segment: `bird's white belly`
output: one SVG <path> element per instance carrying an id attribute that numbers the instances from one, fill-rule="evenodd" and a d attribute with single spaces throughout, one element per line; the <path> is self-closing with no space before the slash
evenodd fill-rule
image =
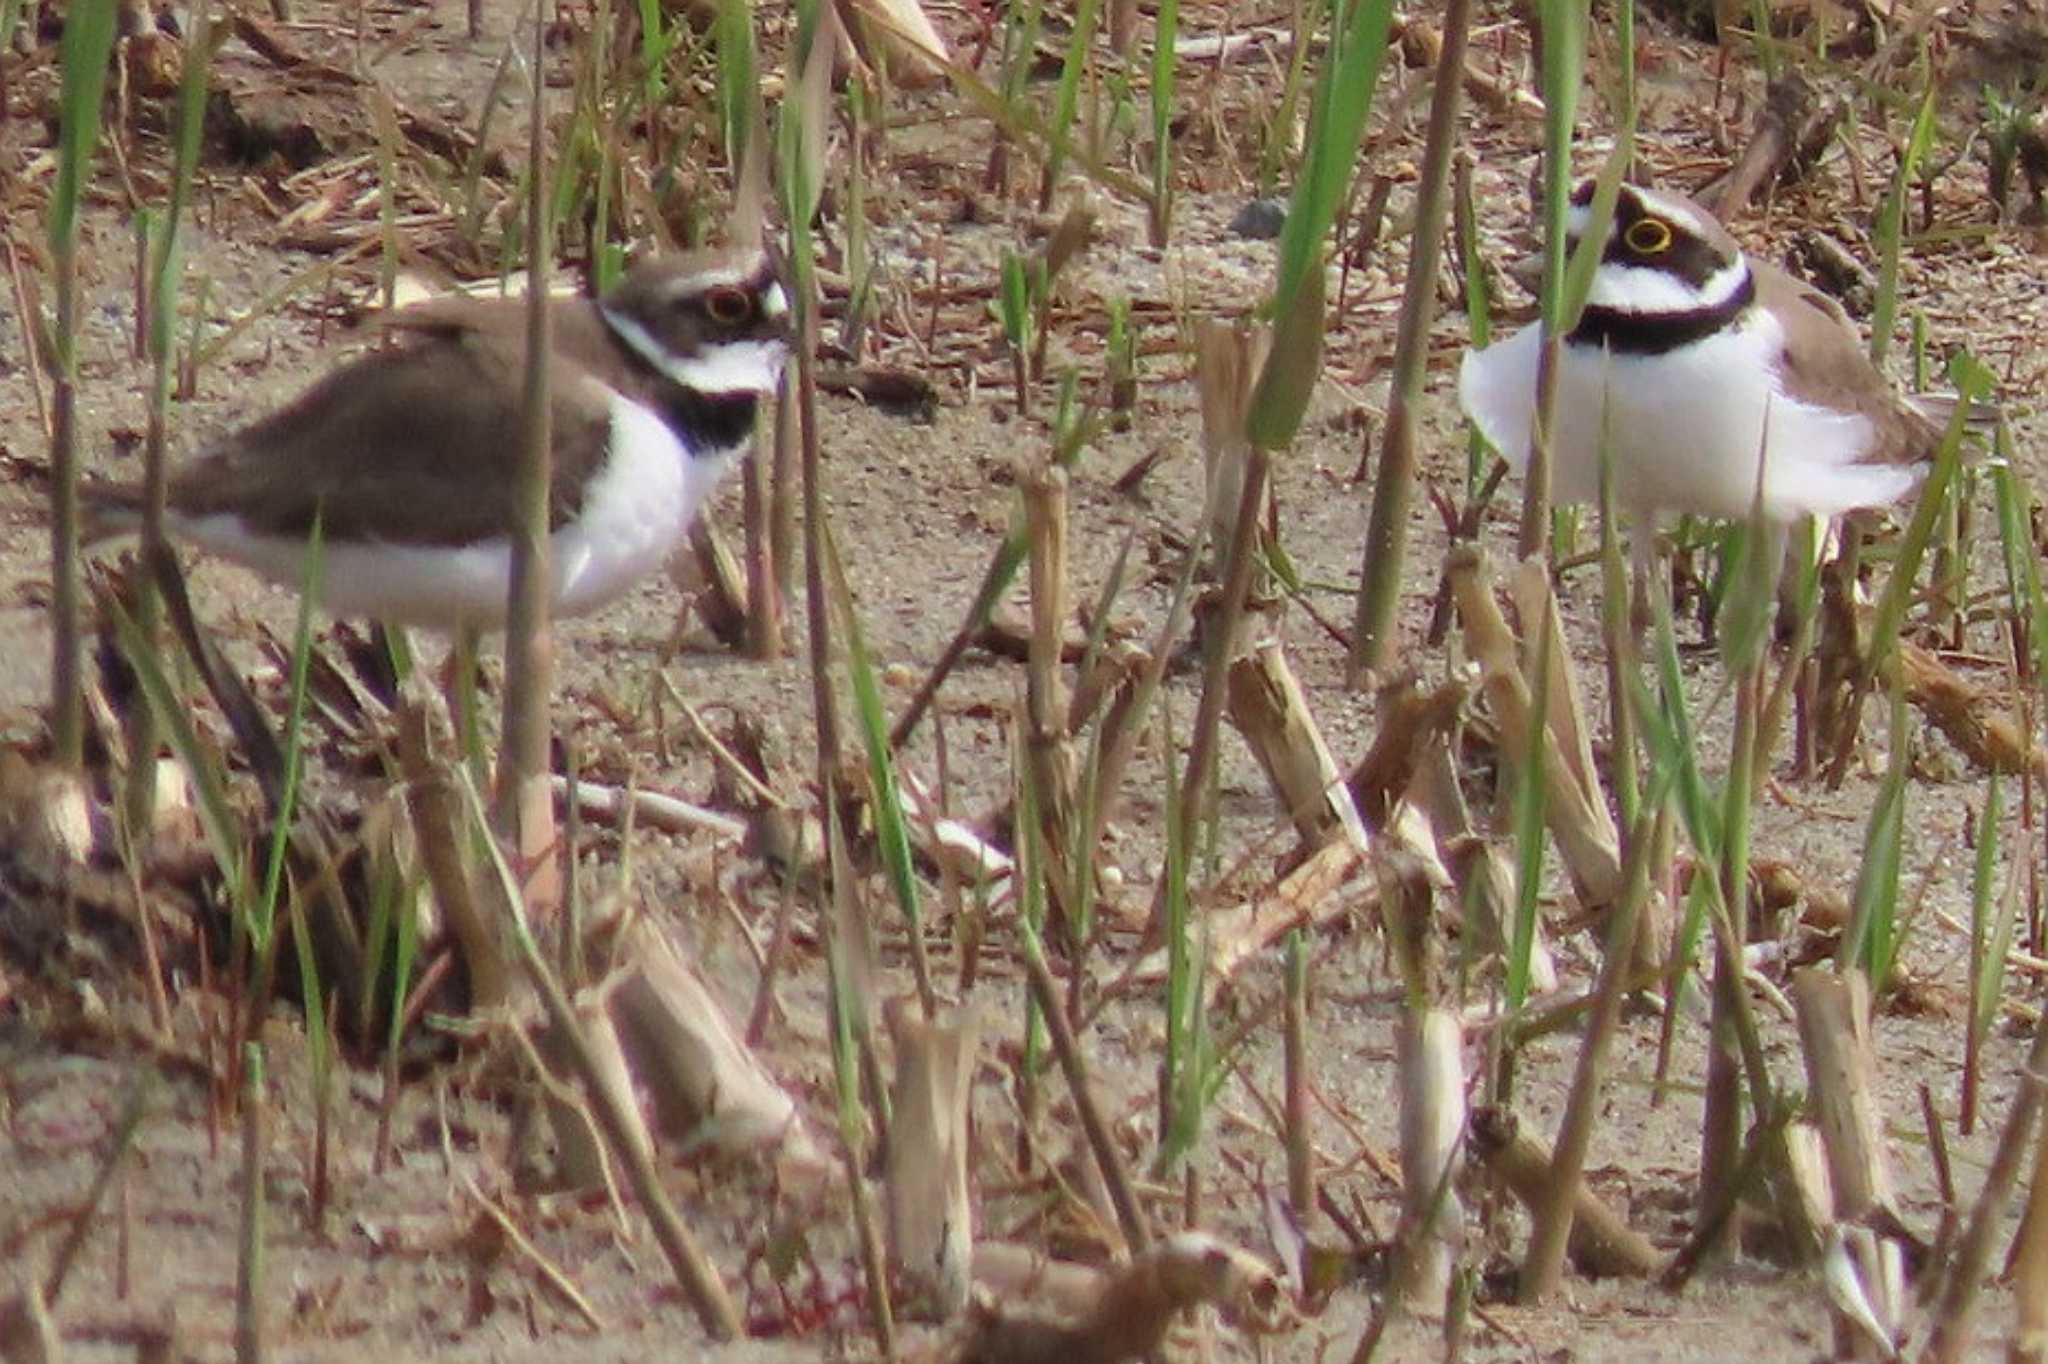
<path id="1" fill-rule="evenodd" d="M 1773 361 L 1782 343 L 1775 321 L 1759 312 L 1746 325 L 1660 355 L 1606 354 L 1565 347 L 1556 402 L 1557 432 L 1553 447 L 1553 495 L 1559 502 L 1596 500 L 1603 419 L 1619 503 L 1639 510 L 1745 517 L 1756 498 L 1761 457 L 1763 514 L 1778 522 L 1890 503 L 1912 491 L 1920 475 L 1904 466 L 1858 464 L 1874 437 L 1867 418 L 1812 406 L 1782 394 L 1773 379 Z M 1520 470 L 1527 466 L 1541 330 L 1532 326 L 1486 351 L 1468 353 L 1461 371 L 1460 398 L 1482 432 Z"/>
<path id="2" fill-rule="evenodd" d="M 564 617 L 589 613 L 617 598 L 640 579 L 663 565 L 733 459 L 730 455 L 694 458 L 659 415 L 625 398 L 613 399 L 609 459 L 586 488 L 579 513 L 549 538 L 553 612 Z M 510 542 L 502 538 L 460 546 L 421 546 L 384 542 L 326 543 L 319 594 L 322 605 L 335 614 L 441 628 L 501 628 L 505 620 L 511 563 Z M 298 587 L 305 575 L 305 543 L 288 537 L 250 534 L 238 516 L 222 514 L 181 520 L 175 529 L 181 537 L 288 586 Z"/>

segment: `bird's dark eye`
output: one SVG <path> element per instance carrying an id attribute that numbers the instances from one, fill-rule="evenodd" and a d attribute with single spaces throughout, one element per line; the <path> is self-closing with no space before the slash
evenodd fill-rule
<path id="1" fill-rule="evenodd" d="M 706 315 L 714 322 L 727 326 L 736 326 L 750 320 L 755 310 L 753 294 L 738 285 L 720 285 L 707 290 L 703 296 L 703 308 Z"/>
<path id="2" fill-rule="evenodd" d="M 1623 234 L 1624 243 L 1634 253 L 1646 256 L 1658 255 L 1669 249 L 1673 240 L 1673 234 L 1669 225 L 1660 219 L 1652 218 L 1641 218 L 1630 224 Z"/>

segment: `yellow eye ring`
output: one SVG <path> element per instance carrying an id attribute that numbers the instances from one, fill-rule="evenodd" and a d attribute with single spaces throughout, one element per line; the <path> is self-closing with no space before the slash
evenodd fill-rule
<path id="1" fill-rule="evenodd" d="M 1632 251 L 1640 255 L 1649 256 L 1660 254 L 1669 249 L 1673 240 L 1673 232 L 1668 224 L 1656 218 L 1641 218 L 1630 224 L 1623 234 L 1624 244 Z"/>
<path id="2" fill-rule="evenodd" d="M 721 285 L 709 289 L 703 297 L 703 305 L 706 315 L 713 321 L 726 326 L 734 326 L 748 321 L 754 312 L 754 299 L 748 291 L 735 285 Z"/>

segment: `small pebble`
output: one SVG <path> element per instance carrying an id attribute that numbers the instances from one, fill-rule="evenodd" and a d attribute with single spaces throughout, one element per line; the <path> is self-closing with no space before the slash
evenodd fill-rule
<path id="1" fill-rule="evenodd" d="M 1286 204 L 1277 198 L 1252 199 L 1235 215 L 1230 224 L 1230 230 L 1241 237 L 1253 240 L 1273 240 L 1280 235 L 1286 219 Z"/>

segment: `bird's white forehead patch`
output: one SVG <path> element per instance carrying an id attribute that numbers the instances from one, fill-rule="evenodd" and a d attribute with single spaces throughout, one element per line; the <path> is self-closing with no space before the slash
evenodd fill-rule
<path id="1" fill-rule="evenodd" d="M 1707 235 L 1707 225 L 1693 208 L 1679 200 L 1650 189 L 1632 185 L 1623 185 L 1619 193 L 1624 197 L 1633 196 L 1647 213 L 1671 223 L 1678 231 L 1697 237 Z M 1573 240 L 1581 239 L 1591 222 L 1592 206 L 1573 203 L 1568 206 L 1566 223 L 1568 237 Z M 1621 216 L 1617 208 L 1617 219 Z"/>
<path id="2" fill-rule="evenodd" d="M 1647 188 L 1629 187 L 1630 191 L 1648 212 L 1667 221 L 1680 230 L 1695 236 L 1707 235 L 1708 225 L 1692 207 L 1676 199 Z"/>
<path id="3" fill-rule="evenodd" d="M 712 288 L 737 286 L 751 289 L 760 282 L 765 264 L 765 257 L 757 255 L 740 264 L 697 270 L 671 280 L 658 290 L 656 296 L 664 302 L 672 302 L 702 293 Z M 779 287 L 771 283 L 769 287 L 779 294 Z"/>

